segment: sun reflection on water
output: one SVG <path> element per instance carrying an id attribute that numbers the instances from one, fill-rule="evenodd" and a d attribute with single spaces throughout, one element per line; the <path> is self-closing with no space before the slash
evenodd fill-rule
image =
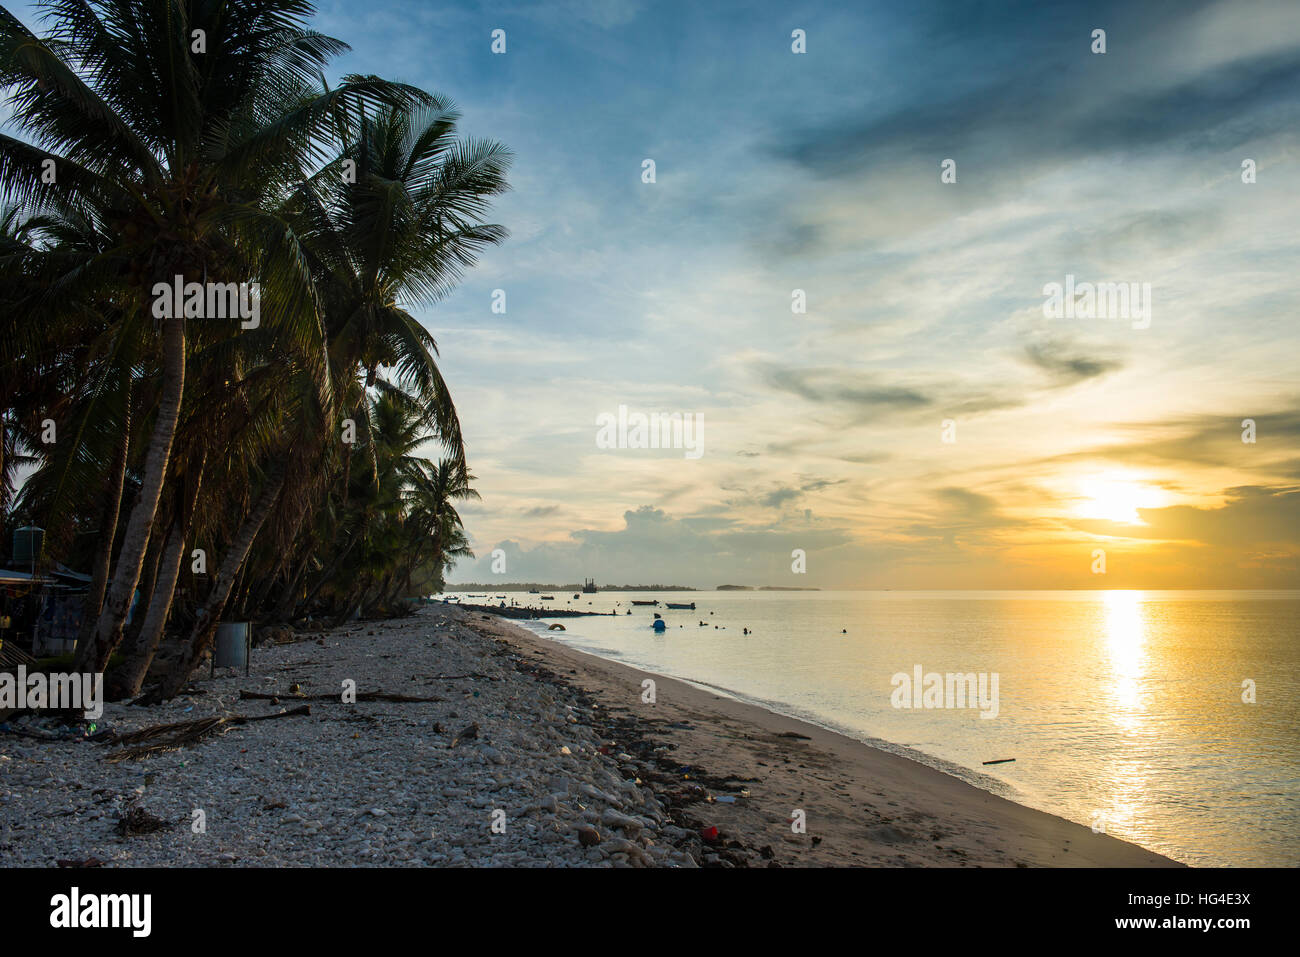
<path id="1" fill-rule="evenodd" d="M 1142 591 L 1116 591 L 1105 592 L 1105 627 L 1106 649 L 1110 665 L 1112 686 L 1111 694 L 1116 722 L 1129 731 L 1139 730 L 1146 710 L 1140 692 L 1140 685 L 1147 669 L 1148 662 Z"/>
<path id="2" fill-rule="evenodd" d="M 1142 684 L 1150 668 L 1143 596 L 1142 591 L 1114 590 L 1104 594 L 1104 650 L 1109 672 L 1102 680 L 1108 681 L 1111 716 L 1118 731 L 1125 737 L 1141 736 L 1147 723 L 1147 710 L 1142 691 Z M 1141 819 L 1150 770 L 1146 763 L 1128 754 L 1106 763 L 1104 774 L 1109 800 L 1103 815 L 1109 825 L 1121 834 L 1134 835 L 1134 827 Z"/>

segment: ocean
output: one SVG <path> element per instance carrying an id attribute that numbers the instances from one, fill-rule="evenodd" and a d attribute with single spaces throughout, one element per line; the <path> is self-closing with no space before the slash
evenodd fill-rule
<path id="1" fill-rule="evenodd" d="M 1297 865 L 1300 851 L 1300 591 L 1098 591 L 810 592 L 700 591 L 581 595 L 555 592 L 555 607 L 618 612 L 617 616 L 518 621 L 550 639 L 629 665 L 682 679 L 914 758 L 1004 797 L 1099 829 L 1191 865 Z M 974 675 L 963 708 L 961 681 L 947 694 L 948 675 Z M 940 694 L 922 695 L 932 672 L 944 683 Z M 696 602 L 697 610 L 666 610 L 663 601 Z M 539 596 L 511 592 L 510 599 L 536 606 Z M 625 614 L 632 599 L 661 602 Z M 651 628 L 656 611 L 669 625 L 661 635 Z M 566 631 L 548 632 L 550 621 L 561 621 Z"/>

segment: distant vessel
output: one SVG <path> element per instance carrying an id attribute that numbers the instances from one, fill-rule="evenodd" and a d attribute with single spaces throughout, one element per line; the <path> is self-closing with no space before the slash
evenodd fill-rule
<path id="1" fill-rule="evenodd" d="M 598 591 L 597 587 L 593 579 L 585 579 L 582 591 L 585 594 L 596 594 Z"/>
<path id="2" fill-rule="evenodd" d="M 540 598 L 542 600 L 554 600 L 554 595 L 541 595 Z"/>
<path id="3" fill-rule="evenodd" d="M 666 603 L 666 607 L 669 609 L 674 609 L 695 610 L 696 606 L 694 602 L 689 603 Z"/>
<path id="4" fill-rule="evenodd" d="M 634 600 L 630 603 L 633 605 L 644 606 L 657 606 L 658 602 L 654 600 L 644 601 Z"/>
<path id="5" fill-rule="evenodd" d="M 532 594 L 539 594 L 539 590 L 537 589 L 532 589 L 527 593 Z"/>

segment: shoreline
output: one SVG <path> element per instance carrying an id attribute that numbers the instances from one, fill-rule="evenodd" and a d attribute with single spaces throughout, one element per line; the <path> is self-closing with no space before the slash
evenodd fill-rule
<path id="1" fill-rule="evenodd" d="M 684 767 L 701 767 L 734 781 L 747 780 L 748 795 L 729 803 L 696 803 L 684 810 L 693 825 L 716 827 L 745 846 L 772 850 L 773 859 L 785 866 L 1013 866 L 1184 867 L 1180 862 L 1049 813 L 1022 805 L 903 755 L 878 748 L 838 732 L 684 680 L 642 670 L 544 638 L 494 615 L 491 633 L 537 661 L 563 673 L 608 711 L 642 721 Z M 807 834 L 792 835 L 789 820 L 796 809 L 806 812 Z M 655 704 L 643 703 L 643 681 L 655 681 Z M 481 620 L 467 622 L 476 630 L 488 631 Z"/>
<path id="2" fill-rule="evenodd" d="M 50 719 L 34 714 L 0 735 L 0 858 L 12 866 L 299 867 L 434 866 L 455 867 L 1182 866 L 1160 855 L 991 794 L 946 773 L 809 723 L 546 640 L 505 618 L 433 605 L 405 618 L 355 622 L 332 630 L 305 630 L 255 650 L 251 674 L 223 668 L 162 705 L 107 703 L 96 740 L 52 734 Z M 218 731 L 175 745 L 155 745 L 163 723 L 210 724 L 220 718 Z M 646 680 L 654 682 L 655 703 L 641 701 Z"/>

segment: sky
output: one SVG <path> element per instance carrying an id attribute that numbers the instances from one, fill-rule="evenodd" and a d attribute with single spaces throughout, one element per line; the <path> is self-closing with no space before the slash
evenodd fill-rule
<path id="1" fill-rule="evenodd" d="M 459 105 L 465 134 L 502 141 L 515 151 L 510 190 L 491 216 L 511 231 L 442 303 L 414 311 L 433 333 L 460 413 L 480 500 L 460 509 L 478 559 L 457 565 L 450 581 L 742 584 L 837 588 L 1300 588 L 1300 347 L 1297 218 L 1300 211 L 1300 3 L 1262 0 L 1088 3 L 643 3 L 633 0 L 467 3 L 323 0 L 314 25 L 352 45 L 334 73 L 377 73 L 447 95 Z M 702 417 L 700 450 L 600 447 L 598 421 L 620 409 Z M 1048 286 L 1068 279 L 1149 289 L 1147 315 L 1044 315 Z M 505 30 L 505 53 L 492 53 L 493 30 Z"/>

